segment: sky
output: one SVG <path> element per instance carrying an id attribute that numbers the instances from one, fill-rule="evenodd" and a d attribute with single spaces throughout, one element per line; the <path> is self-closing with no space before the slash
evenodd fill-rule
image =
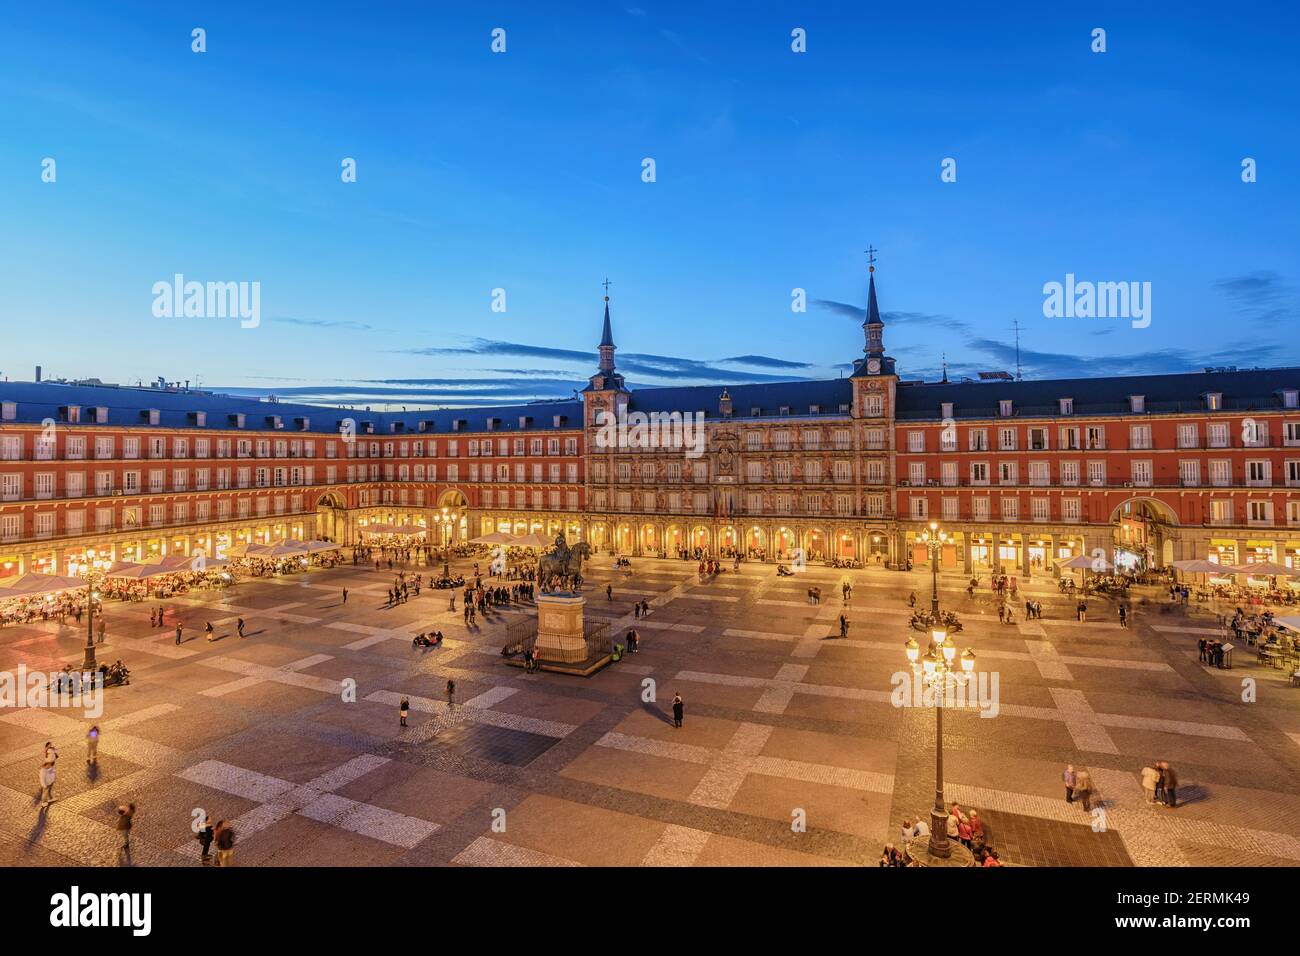
<path id="1" fill-rule="evenodd" d="M 1029 379 L 1299 364 L 1300 243 L 1297 12 L 1285 4 L 1120 4 L 604 3 L 96 3 L 4 4 L 0 18 L 0 377 L 29 381 L 40 364 L 46 376 L 128 383 L 163 379 L 239 394 L 393 409 L 570 397 L 593 371 L 607 277 L 619 368 L 633 387 L 839 377 L 862 355 L 868 247 L 873 247 L 886 347 L 906 380 L 1018 369 Z M 258 283 L 257 325 L 230 317 L 156 315 L 155 284 L 186 281 Z M 1045 285 L 1067 278 L 1149 288 L 1148 317 L 1045 316 Z M 205 30 L 206 52 L 192 50 L 194 29 Z M 356 182 L 343 182 L 344 160 L 355 160 Z M 1245 159 L 1254 160 L 1255 182 L 1242 182 Z"/>

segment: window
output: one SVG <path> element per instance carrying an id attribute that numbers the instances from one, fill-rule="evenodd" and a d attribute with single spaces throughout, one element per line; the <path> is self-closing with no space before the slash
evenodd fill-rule
<path id="1" fill-rule="evenodd" d="M 1104 427 L 1099 426 L 1091 426 L 1085 429 L 1085 436 L 1086 448 L 1089 450 L 1101 450 L 1106 448 Z"/>
<path id="2" fill-rule="evenodd" d="M 1060 464 L 1060 484 L 1067 486 L 1078 486 L 1080 479 L 1079 461 L 1062 461 Z"/>
<path id="3" fill-rule="evenodd" d="M 1179 463 L 1179 478 L 1180 484 L 1186 487 L 1196 487 L 1200 485 L 1200 464 L 1199 460 L 1181 460 Z"/>
<path id="4" fill-rule="evenodd" d="M 959 509 L 960 499 L 954 496 L 945 496 L 941 502 L 941 514 L 943 519 L 949 521 L 958 520 L 960 515 Z"/>
<path id="5" fill-rule="evenodd" d="M 928 517 L 928 499 L 924 497 L 915 496 L 910 499 L 910 516 L 914 519 L 924 519 Z"/>
<path id="6" fill-rule="evenodd" d="M 1284 444 L 1288 446 L 1295 446 L 1300 445 L 1300 422 L 1287 422 L 1284 426 Z M 0 457 L 5 457 L 1 454 Z"/>
<path id="7" fill-rule="evenodd" d="M 1177 439 L 1179 448 L 1197 448 L 1199 444 L 1198 426 L 1194 423 L 1178 425 Z"/>
<path id="8" fill-rule="evenodd" d="M 1017 430 L 1013 428 L 1003 428 L 999 430 L 999 450 L 1016 450 L 1017 446 Z"/>
<path id="9" fill-rule="evenodd" d="M 968 433 L 968 446 L 970 451 L 988 451 L 988 445 L 987 430 L 982 428 L 971 428 Z"/>
<path id="10" fill-rule="evenodd" d="M 1018 484 L 1018 463 L 1014 462 L 1001 462 L 999 465 L 999 483 L 1005 485 L 1013 485 Z"/>
<path id="11" fill-rule="evenodd" d="M 999 400 L 999 413 L 1001 417 L 1010 417 L 1013 413 L 1013 404 L 1012 400 Z"/>
<path id="12" fill-rule="evenodd" d="M 1246 465 L 1246 485 L 1251 486 L 1267 486 L 1272 484 L 1271 475 L 1271 462 L 1267 460 L 1247 460 Z"/>
<path id="13" fill-rule="evenodd" d="M 1064 416 L 1065 415 L 1073 415 L 1073 398 L 1063 398 L 1059 400 L 1059 413 Z"/>
<path id="14" fill-rule="evenodd" d="M 1231 463 L 1227 460 L 1219 459 L 1209 461 L 1209 476 L 1211 485 L 1219 487 L 1229 486 L 1231 483 Z"/>
<path id="15" fill-rule="evenodd" d="M 1106 483 L 1106 467 L 1104 461 L 1089 461 L 1087 464 L 1088 484 L 1092 486 L 1104 486 Z"/>
<path id="16" fill-rule="evenodd" d="M 1031 427 L 1028 432 L 1029 443 L 1028 446 L 1030 450 L 1040 451 L 1048 449 L 1048 430 L 1043 427 Z"/>
<path id="17" fill-rule="evenodd" d="M 1215 411 L 1222 410 L 1222 393 L 1205 393 L 1205 399 L 1206 409 Z"/>
<path id="18" fill-rule="evenodd" d="M 1253 524 L 1273 524 L 1273 505 L 1271 501 L 1265 500 L 1250 500 L 1248 504 L 1248 521 Z"/>
<path id="19" fill-rule="evenodd" d="M 913 462 L 909 464 L 909 482 L 915 486 L 924 486 L 926 478 L 926 471 L 924 462 Z"/>
<path id="20" fill-rule="evenodd" d="M 1215 422 L 1207 425 L 1207 443 L 1208 447 L 1219 448 L 1230 446 L 1228 424 L 1225 422 Z"/>
<path id="21" fill-rule="evenodd" d="M 1269 446 L 1268 431 L 1268 422 L 1252 419 L 1245 419 L 1242 424 L 1242 443 L 1244 447 L 1265 447 Z"/>
<path id="22" fill-rule="evenodd" d="M 1000 510 L 1001 516 L 1005 521 L 1018 520 L 1019 516 L 1019 499 L 1016 497 L 1003 497 L 1000 502 Z"/>
<path id="23" fill-rule="evenodd" d="M 1047 462 L 1043 461 L 1029 462 L 1028 479 L 1030 485 L 1042 486 L 1049 484 L 1049 466 Z"/>
<path id="24" fill-rule="evenodd" d="M 1144 396 L 1140 395 L 1129 395 L 1130 412 L 1134 414 L 1140 414 L 1145 412 L 1145 401 Z"/>
<path id="25" fill-rule="evenodd" d="M 1130 449 L 1149 449 L 1152 447 L 1151 438 L 1151 427 L 1148 425 L 1134 425 L 1130 427 Z"/>
<path id="26" fill-rule="evenodd" d="M 988 463 L 984 462 L 972 462 L 970 466 L 970 481 L 972 485 L 987 485 L 989 481 Z"/>
<path id="27" fill-rule="evenodd" d="M 874 393 L 868 393 L 864 399 L 864 414 L 867 416 L 877 417 L 884 414 L 884 399 L 880 394 Z"/>
<path id="28" fill-rule="evenodd" d="M 1035 497 L 1030 499 L 1031 507 L 1031 520 L 1035 522 L 1046 522 L 1050 520 L 1050 502 L 1048 498 L 1044 497 Z"/>
<path id="29" fill-rule="evenodd" d="M 924 431 L 914 430 L 908 432 L 908 452 L 919 453 L 925 451 L 925 435 Z"/>
<path id="30" fill-rule="evenodd" d="M 1131 469 L 1132 481 L 1135 486 L 1150 486 L 1152 483 L 1152 462 L 1149 460 L 1136 460 L 1131 463 Z"/>
<path id="31" fill-rule="evenodd" d="M 1081 513 L 1081 499 L 1077 497 L 1061 499 L 1061 517 L 1064 522 L 1076 522 L 1080 521 Z"/>

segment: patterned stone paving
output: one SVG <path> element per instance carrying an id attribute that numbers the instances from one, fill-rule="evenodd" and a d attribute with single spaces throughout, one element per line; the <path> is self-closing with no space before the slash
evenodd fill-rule
<path id="1" fill-rule="evenodd" d="M 197 808 L 235 823 L 238 862 L 247 865 L 872 865 L 905 816 L 926 815 L 933 799 L 934 717 L 927 709 L 892 707 L 895 674 L 904 669 L 908 592 L 928 598 L 927 575 L 812 568 L 792 581 L 756 564 L 701 582 L 692 563 L 638 559 L 631 578 L 598 561 L 590 568 L 588 617 L 642 633 L 642 652 L 586 680 L 505 668 L 499 658 L 506 623 L 527 610 L 497 610 L 470 629 L 436 589 L 393 609 L 380 606 L 390 574 L 349 567 L 168 600 L 168 626 L 149 628 L 149 605 L 109 605 L 109 640 L 100 653 L 132 664 L 132 685 L 107 689 L 102 717 L 62 708 L 0 710 L 0 865 L 197 865 L 191 820 Z M 1209 613 L 1164 607 L 1155 594 L 1135 602 L 1132 629 L 1120 629 L 1103 599 L 1083 624 L 1047 580 L 1030 583 L 1046 619 L 1003 626 L 986 594 L 969 600 L 962 581 L 944 578 L 940 596 L 967 624 L 958 642 L 975 646 L 981 671 L 998 673 L 997 717 L 969 709 L 945 714 L 946 796 L 978 810 L 1004 861 L 1032 866 L 1147 865 L 1293 866 L 1300 862 L 1300 692 L 1246 658 L 1234 671 L 1206 670 L 1195 659 L 1196 635 L 1217 632 Z M 43 624 L 0 630 L 0 671 L 79 662 L 80 629 Z M 1138 783 L 1142 765 L 1163 757 L 1180 769 L 1179 808 L 1148 805 Z M 1059 777 L 1065 762 L 1090 769 L 1097 790 L 1093 814 L 1064 800 Z M 61 750 L 53 807 L 38 811 L 35 779 L 46 739 Z M 114 807 L 128 799 L 140 805 L 130 858 L 118 852 Z M 96 769 L 84 765 L 84 733 L 93 721 L 104 730 Z M 437 627 L 448 638 L 438 650 L 412 650 L 410 636 Z M 673 728 L 669 703 L 677 691 L 686 700 L 686 726 Z M 1242 702 L 1242 678 L 1256 682 L 1257 702 Z M 411 700 L 409 727 L 398 726 L 400 698 Z M 846 607 L 838 587 L 847 578 L 856 591 Z M 173 645 L 174 621 L 185 623 L 186 641 Z M 642 598 L 652 607 L 646 619 L 630 613 Z M 851 622 L 849 638 L 838 639 L 840 613 Z M 458 685 L 454 703 L 443 692 L 449 677 Z M 246 640 L 233 633 L 238 616 L 246 619 Z M 822 603 L 809 602 L 809 586 L 822 588 Z M 202 639 L 209 620 L 218 640 Z"/>

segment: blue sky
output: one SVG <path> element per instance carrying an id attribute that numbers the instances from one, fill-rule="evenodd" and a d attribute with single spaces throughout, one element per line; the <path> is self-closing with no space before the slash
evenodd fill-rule
<path id="1" fill-rule="evenodd" d="M 29 380 L 37 363 L 51 376 L 200 381 L 207 388 L 394 407 L 568 396 L 594 368 L 603 281 L 608 275 L 620 368 L 638 385 L 829 377 L 861 354 L 866 246 L 874 244 L 887 347 L 905 378 L 937 378 L 944 353 L 952 376 L 1015 367 L 1012 324 L 1018 322 L 1027 377 L 1300 364 L 1296 333 L 1300 212 L 1295 13 L 1286 5 L 1009 4 L 903 9 L 857 3 L 657 3 L 509 4 L 229 3 L 7 5 L 0 17 L 0 205 L 0 375 Z M 260 281 L 261 325 L 246 329 L 230 318 L 154 318 L 152 286 L 179 273 L 198 281 Z M 1152 321 L 1043 317 L 1043 283 L 1078 279 L 1152 283 Z M 1241 182 L 1242 158 L 1258 161 L 1258 183 Z M 357 183 L 340 182 L 342 158 L 356 158 Z M 207 30 L 207 53 L 191 52 L 192 28 Z M 806 29 L 807 53 L 791 52 L 792 29 Z M 808 311 L 791 312 L 793 288 L 806 289 Z M 44 157 L 56 159 L 57 182 L 40 181 Z M 941 182 L 941 161 L 956 159 L 957 182 Z M 1106 29 L 1106 53 L 1091 52 L 1093 28 Z M 506 29 L 506 53 L 490 52 L 495 27 Z M 657 182 L 642 182 L 643 158 L 655 159 Z M 495 288 L 505 289 L 507 312 L 491 311 Z"/>

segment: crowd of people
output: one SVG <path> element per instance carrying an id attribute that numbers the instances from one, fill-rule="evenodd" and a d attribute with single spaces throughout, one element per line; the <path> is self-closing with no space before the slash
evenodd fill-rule
<path id="1" fill-rule="evenodd" d="M 975 809 L 965 810 L 955 801 L 949 806 L 944 825 L 947 838 L 964 846 L 972 853 L 975 865 L 983 867 L 997 867 L 1003 865 L 996 850 L 988 843 L 986 826 Z M 922 863 L 931 835 L 930 825 L 922 815 L 904 818 L 900 831 L 899 842 L 885 845 L 879 863 L 880 867 L 905 867 Z"/>

